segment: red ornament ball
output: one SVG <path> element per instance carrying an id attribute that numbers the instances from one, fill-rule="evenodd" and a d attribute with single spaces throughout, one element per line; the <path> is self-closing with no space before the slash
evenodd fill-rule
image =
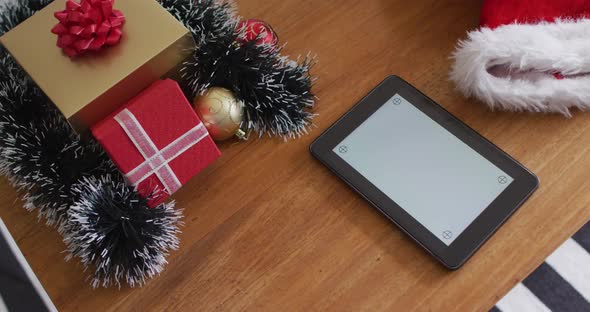
<path id="1" fill-rule="evenodd" d="M 269 45 L 272 49 L 276 49 L 278 45 L 278 37 L 271 26 L 265 22 L 257 19 L 249 19 L 239 23 L 236 29 L 240 32 L 243 32 L 243 36 L 240 41 L 246 42 L 255 41 L 259 45 Z"/>
<path id="2" fill-rule="evenodd" d="M 121 11 L 113 9 L 114 0 L 83 0 L 79 3 L 72 0 L 66 1 L 66 10 L 55 12 L 54 16 L 58 19 L 59 23 L 52 28 L 51 32 L 58 35 L 58 39 L 57 46 L 63 49 L 68 56 L 73 57 L 84 53 L 87 51 L 94 51 L 99 50 L 103 47 L 116 45 L 120 40 L 122 36 L 122 28 L 125 21 L 125 17 Z"/>

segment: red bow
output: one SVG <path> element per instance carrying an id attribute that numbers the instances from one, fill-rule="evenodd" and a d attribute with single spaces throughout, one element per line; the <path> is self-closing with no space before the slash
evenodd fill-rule
<path id="1" fill-rule="evenodd" d="M 57 11 L 54 15 L 60 22 L 52 28 L 51 32 L 58 35 L 57 46 L 63 49 L 66 54 L 71 57 L 85 53 L 87 51 L 95 51 L 100 49 L 104 46 L 112 46 L 117 44 L 120 40 L 122 36 L 122 27 L 125 22 L 125 17 L 121 11 L 113 9 L 114 0 L 81 0 L 80 4 L 72 0 L 66 1 L 66 9 L 62 11 Z"/>

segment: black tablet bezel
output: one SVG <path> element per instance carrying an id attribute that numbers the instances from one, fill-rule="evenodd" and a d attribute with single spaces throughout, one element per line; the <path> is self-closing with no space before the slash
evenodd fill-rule
<path id="1" fill-rule="evenodd" d="M 500 227 L 537 188 L 539 183 L 538 178 L 526 168 L 500 149 L 418 90 L 397 76 L 391 76 L 386 79 L 314 141 L 310 147 L 311 153 L 387 217 L 415 240 L 449 269 L 457 269 Z M 336 154 L 332 150 L 395 94 L 399 94 L 409 102 L 498 167 L 515 179 L 449 246 L 445 244 L 363 176 Z"/>

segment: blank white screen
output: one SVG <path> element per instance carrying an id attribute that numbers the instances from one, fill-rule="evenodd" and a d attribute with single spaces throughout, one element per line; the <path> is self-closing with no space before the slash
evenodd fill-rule
<path id="1" fill-rule="evenodd" d="M 448 246 L 513 182 L 513 178 L 493 164 L 403 98 L 396 94 L 370 117 L 332 150 L 443 242 Z"/>

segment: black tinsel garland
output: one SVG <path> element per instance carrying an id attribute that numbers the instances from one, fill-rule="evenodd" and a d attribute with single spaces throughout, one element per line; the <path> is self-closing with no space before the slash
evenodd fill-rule
<path id="1" fill-rule="evenodd" d="M 125 283 L 132 287 L 142 284 L 162 271 L 169 251 L 178 247 L 178 226 L 182 216 L 172 202 L 150 210 L 143 199 L 130 187 L 95 141 L 83 139 L 73 132 L 64 118 L 49 100 L 8 54 L 4 48 L 0 47 L 0 172 L 8 177 L 11 183 L 22 192 L 26 208 L 38 211 L 39 217 L 57 228 L 64 237 L 69 256 L 78 258 L 85 266 L 95 268 L 91 283 L 94 287 Z M 265 133 L 286 137 L 298 136 L 307 131 L 313 115 L 305 109 L 313 107 L 314 97 L 311 91 L 312 79 L 308 72 L 313 62 L 309 57 L 300 62 L 294 62 L 280 55 L 280 50 L 252 43 L 238 44 L 243 33 L 235 28 L 238 22 L 232 2 L 208 0 L 160 0 L 161 4 L 191 30 L 199 49 L 183 66 L 183 86 L 191 96 L 199 95 L 210 86 L 222 86 L 234 91 L 238 98 L 244 103 L 250 127 L 261 135 Z M 51 2 L 51 0 L 10 1 L 0 5 L 0 36 Z"/>
<path id="2" fill-rule="evenodd" d="M 163 270 L 166 262 L 164 251 L 178 248 L 178 223 L 182 216 L 180 211 L 174 209 L 173 204 L 163 204 L 154 209 L 145 209 L 147 201 L 120 181 L 116 181 L 117 176 L 106 175 L 99 178 L 84 178 L 82 182 L 73 187 L 73 191 L 79 199 L 69 210 L 69 219 L 64 232 L 64 240 L 68 246 L 70 257 L 77 257 L 86 265 L 93 265 L 96 269 L 92 283 L 94 287 L 102 286 L 107 287 L 112 284 L 118 284 L 125 280 L 130 287 L 144 284 L 147 278 L 152 278 Z M 104 255 L 96 251 L 108 251 L 109 262 L 104 261 Z M 128 254 L 131 249 L 134 253 L 133 258 Z"/>
<path id="3" fill-rule="evenodd" d="M 185 62 L 181 70 L 185 85 L 193 97 L 200 95 L 212 86 L 220 86 L 232 90 L 245 106 L 249 126 L 260 135 L 266 134 L 287 137 L 295 137 L 307 132 L 314 114 L 308 111 L 314 107 L 315 98 L 311 91 L 313 80 L 310 74 L 310 70 L 314 63 L 314 58 L 307 57 L 299 63 L 280 55 L 281 48 L 257 45 L 255 41 L 245 42 L 244 29 L 239 29 L 238 25 L 239 21 L 231 2 L 221 2 L 213 0 L 162 0 L 161 4 L 181 21 L 192 32 L 198 48 L 189 60 Z"/>
<path id="4" fill-rule="evenodd" d="M 178 246 L 177 231 L 181 216 L 179 211 L 174 209 L 174 204 L 161 205 L 151 210 L 132 188 L 128 186 L 113 164 L 96 142 L 82 139 L 73 132 L 63 116 L 4 49 L 0 46 L 0 173 L 8 177 L 11 183 L 22 192 L 26 208 L 38 211 L 39 217 L 57 228 L 64 238 L 70 257 L 78 257 L 85 266 L 94 268 L 92 286 L 106 286 L 125 282 L 131 286 L 140 285 L 163 270 L 167 253 Z M 46 0 L 31 0 L 25 5 L 20 2 L 12 1 L 0 6 L 0 36 L 52 1 Z M 129 243 L 138 240 L 142 243 Z"/>

